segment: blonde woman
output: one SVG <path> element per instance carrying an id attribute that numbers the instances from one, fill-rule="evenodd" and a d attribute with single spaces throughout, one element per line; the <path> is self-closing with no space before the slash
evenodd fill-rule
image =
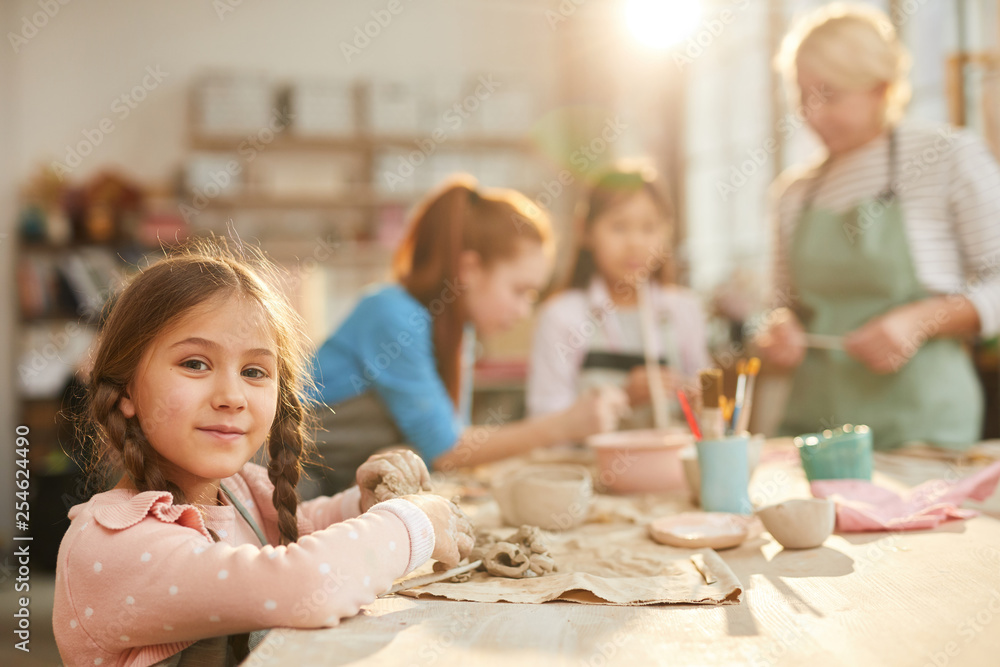
<path id="1" fill-rule="evenodd" d="M 1000 329 L 1000 170 L 983 142 L 972 133 L 947 126 L 923 126 L 900 122 L 910 92 L 906 77 L 910 61 L 887 16 L 869 7 L 836 3 L 814 12 L 786 37 L 778 60 L 794 102 L 801 105 L 809 126 L 827 150 L 820 162 L 785 173 L 776 185 L 777 230 L 775 296 L 785 307 L 774 311 L 758 339 L 764 359 L 775 367 L 796 371 L 782 430 L 791 434 L 817 431 L 841 423 L 866 423 L 872 427 L 877 449 L 888 449 L 915 442 L 960 450 L 980 437 L 984 397 L 962 339 L 995 335 Z M 815 347 L 839 339 L 840 350 Z"/>

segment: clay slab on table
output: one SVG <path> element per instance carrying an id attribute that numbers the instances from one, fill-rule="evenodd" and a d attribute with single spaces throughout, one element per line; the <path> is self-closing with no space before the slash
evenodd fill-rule
<path id="1" fill-rule="evenodd" d="M 689 512 L 661 518 L 649 523 L 649 533 L 652 539 L 662 544 L 684 548 L 709 548 L 718 550 L 736 547 L 749 536 L 749 521 L 745 518 L 734 514 L 713 512 Z"/>

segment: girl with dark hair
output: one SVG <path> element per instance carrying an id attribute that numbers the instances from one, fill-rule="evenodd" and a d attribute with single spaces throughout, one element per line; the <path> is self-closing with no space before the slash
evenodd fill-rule
<path id="1" fill-rule="evenodd" d="M 698 298 L 689 290 L 674 284 L 672 205 L 657 181 L 655 172 L 647 166 L 620 164 L 598 176 L 580 209 L 578 247 L 568 282 L 542 308 L 535 333 L 527 396 L 529 415 L 543 415 L 564 409 L 590 388 L 610 385 L 624 388 L 633 412 L 621 425 L 626 428 L 650 427 L 653 423 L 636 291 L 648 282 L 655 325 L 654 353 L 661 361 L 660 379 L 671 398 L 682 385 L 691 386 L 696 373 L 709 365 L 704 314 Z"/>

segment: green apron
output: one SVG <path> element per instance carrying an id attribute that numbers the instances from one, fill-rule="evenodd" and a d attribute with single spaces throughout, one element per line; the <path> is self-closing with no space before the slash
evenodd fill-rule
<path id="1" fill-rule="evenodd" d="M 804 361 L 796 372 L 781 431 L 790 435 L 819 431 L 845 423 L 866 424 L 872 429 L 876 449 L 891 449 L 912 441 L 957 449 L 979 440 L 984 398 L 971 360 L 959 341 L 953 338 L 930 339 L 896 373 L 876 374 L 841 350 L 808 349 Z M 807 332 L 840 336 L 895 308 L 930 296 L 920 283 L 910 255 L 901 206 L 893 190 L 896 163 L 894 134 L 889 134 L 890 170 L 889 186 L 876 199 L 865 201 L 843 215 L 811 206 L 829 163 L 825 164 L 806 197 L 792 243 L 790 262 L 791 280 L 796 296 L 796 311 Z"/>

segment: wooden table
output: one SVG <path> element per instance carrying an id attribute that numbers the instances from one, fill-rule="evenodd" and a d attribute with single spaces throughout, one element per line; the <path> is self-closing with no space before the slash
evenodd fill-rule
<path id="1" fill-rule="evenodd" d="M 933 531 L 832 535 L 820 549 L 786 552 L 766 534 L 735 549 L 719 553 L 743 583 L 745 591 L 741 605 L 617 607 L 556 603 L 537 605 L 466 603 L 390 596 L 379 600 L 336 628 L 319 630 L 274 629 L 249 658 L 245 665 L 407 665 L 449 667 L 548 665 L 600 666 L 609 665 L 912 665 L 917 666 L 1000 665 L 1000 521 L 985 515 L 968 521 L 950 522 Z M 760 465 L 754 476 L 751 495 L 758 505 L 808 493 L 800 468 L 788 457 Z M 877 474 L 875 481 L 892 485 L 892 478 Z"/>

